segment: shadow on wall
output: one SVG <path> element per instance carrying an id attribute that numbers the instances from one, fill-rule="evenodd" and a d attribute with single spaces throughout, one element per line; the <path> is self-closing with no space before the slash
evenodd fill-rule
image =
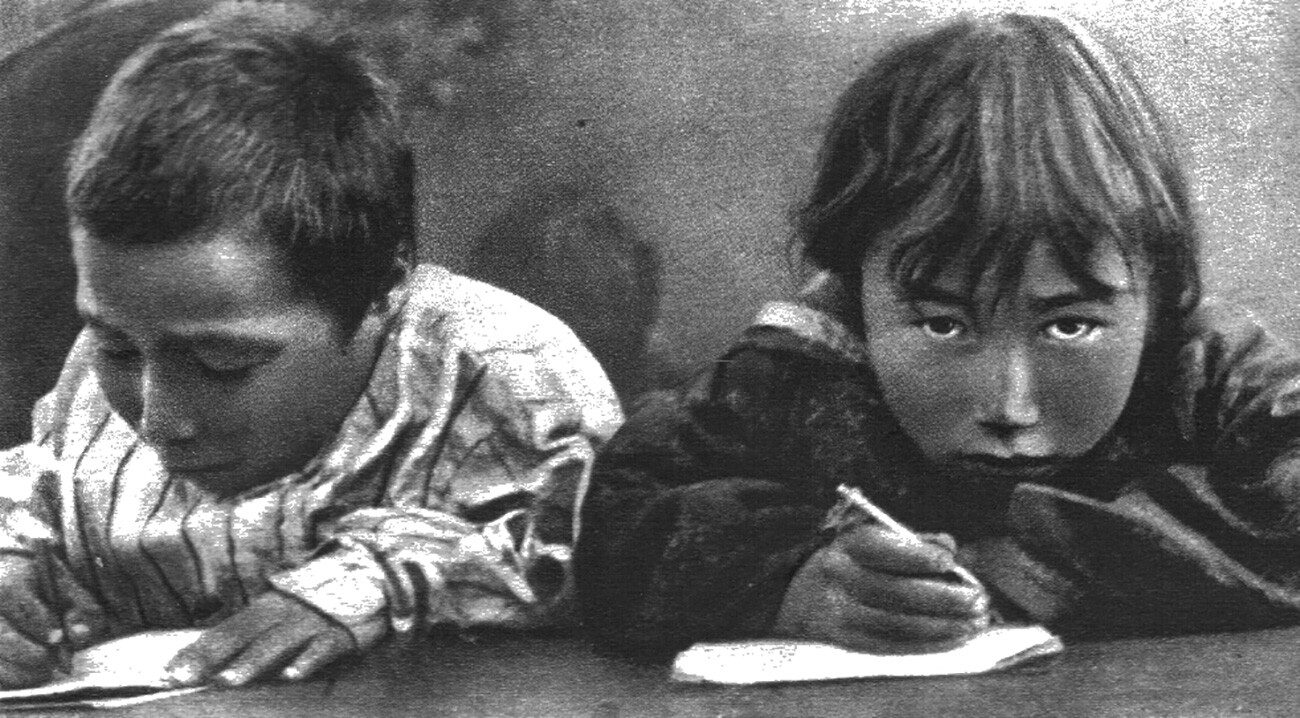
<path id="1" fill-rule="evenodd" d="M 806 187 L 822 128 L 835 96 L 890 42 L 969 8 L 1017 4 L 1003 0 L 685 0 L 585 2 L 581 0 L 300 0 L 333 7 L 365 8 L 360 26 L 380 48 L 406 94 L 422 94 L 428 110 L 412 124 L 421 173 L 422 256 L 521 293 L 569 322 L 608 368 L 623 396 L 677 381 L 725 349 L 763 301 L 794 289 L 785 253 L 786 213 Z M 1300 4 L 1265 0 L 1113 0 L 1103 3 L 1024 0 L 1025 7 L 1067 6 L 1131 61 L 1182 146 L 1203 225 L 1208 293 L 1254 308 L 1285 334 L 1300 336 L 1300 156 Z M 62 159 L 106 78 L 131 49 L 163 27 L 198 12 L 214 0 L 99 0 L 115 7 L 80 17 L 0 62 L 0 446 L 26 433 L 27 408 L 51 383 L 76 327 L 61 201 Z M 25 3 L 73 8 L 89 0 L 0 0 L 0 18 Z"/>
<path id="2" fill-rule="evenodd" d="M 473 242 L 467 274 L 529 299 L 566 322 L 603 365 L 624 403 L 648 387 L 647 347 L 649 330 L 654 321 L 661 270 L 656 248 L 638 239 L 609 199 L 597 190 L 585 187 L 540 188 L 531 195 L 518 198 L 509 212 L 493 222 Z"/>
<path id="3" fill-rule="evenodd" d="M 69 19 L 0 61 L 0 448 L 27 440 L 31 407 L 52 385 L 80 324 L 74 309 L 75 274 L 69 254 L 62 197 L 64 158 L 84 125 L 104 84 L 121 62 L 152 35 L 215 4 L 215 0 L 107 0 L 80 14 L 70 10 L 94 4 L 85 0 L 68 0 Z M 566 320 L 604 365 L 624 399 L 643 386 L 642 356 L 657 297 L 658 265 L 653 248 L 634 239 L 628 225 L 604 196 L 589 187 L 565 186 L 534 190 L 528 185 L 484 217 L 485 230 L 458 228 L 452 234 L 473 236 L 471 259 L 456 262 L 455 269 L 512 290 Z M 451 125 L 476 125 L 472 118 L 520 102 L 494 63 L 510 65 L 508 43 L 536 14 L 532 0 L 442 2 L 391 0 L 352 5 L 336 0 L 304 0 L 305 4 L 348 8 L 389 69 L 402 81 L 403 97 L 436 110 L 442 121 L 412 130 L 419 136 L 438 136 Z M 0 17 L 23 19 L 12 4 L 3 5 Z"/>

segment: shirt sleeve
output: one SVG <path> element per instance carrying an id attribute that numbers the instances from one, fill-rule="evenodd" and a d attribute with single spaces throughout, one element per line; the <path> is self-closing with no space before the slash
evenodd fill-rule
<path id="1" fill-rule="evenodd" d="M 107 628 L 100 605 L 74 578 L 64 559 L 52 495 L 57 479 L 57 459 L 47 448 L 33 444 L 24 444 L 0 452 L 0 603 L 0 616 L 12 627 L 38 641 L 48 641 L 48 627 L 62 627 L 64 618 L 75 608 L 76 621 L 83 622 L 89 635 L 102 637 Z"/>
<path id="2" fill-rule="evenodd" d="M 379 429 L 383 436 L 369 465 L 362 461 L 355 470 L 383 472 L 385 481 L 359 483 L 374 494 L 343 501 L 336 516 L 322 517 L 318 531 L 323 543 L 317 554 L 303 565 L 270 577 L 272 585 L 316 606 L 348 627 L 361 648 L 372 644 L 390 628 L 401 632 L 422 624 L 529 627 L 566 621 L 571 593 L 570 554 L 576 533 L 575 507 L 585 492 L 596 450 L 613 429 L 607 417 L 617 401 L 600 371 L 574 371 L 574 362 L 592 361 L 578 346 L 573 362 L 544 346 L 531 351 L 457 352 L 424 376 L 428 383 L 410 382 L 399 400 L 397 413 Z"/>

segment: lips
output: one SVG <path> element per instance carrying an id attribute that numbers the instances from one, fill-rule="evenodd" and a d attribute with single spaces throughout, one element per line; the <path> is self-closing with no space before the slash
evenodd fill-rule
<path id="1" fill-rule="evenodd" d="M 970 475 L 1019 480 L 1039 479 L 1056 471 L 1063 461 L 1058 457 L 1014 455 L 1005 457 L 983 454 L 970 454 L 959 456 L 952 464 L 953 468 Z"/>
<path id="2" fill-rule="evenodd" d="M 236 466 L 238 462 L 232 460 L 228 461 L 170 461 L 164 458 L 163 463 L 167 470 L 173 474 L 188 475 L 213 474 L 228 471 Z"/>

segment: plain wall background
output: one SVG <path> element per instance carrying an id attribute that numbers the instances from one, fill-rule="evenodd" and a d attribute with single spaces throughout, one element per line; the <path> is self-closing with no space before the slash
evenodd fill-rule
<path id="1" fill-rule="evenodd" d="M 660 382 L 671 380 L 721 351 L 764 300 L 793 290 L 785 214 L 804 190 L 823 121 L 836 94 L 892 39 L 982 3 L 823 0 L 537 0 L 529 27 L 503 52 L 484 59 L 467 109 L 453 119 L 411 116 L 421 160 L 421 216 L 427 257 L 465 270 L 471 241 L 496 220 L 528 203 L 544 203 L 551 186 L 590 188 L 612 204 L 636 237 L 658 246 L 665 271 L 650 347 Z M 1191 179 L 1205 235 L 1205 272 L 1209 293 L 1248 305 L 1286 334 L 1300 337 L 1300 219 L 1300 7 L 1284 0 L 1137 0 L 1068 4 L 1072 12 L 1129 60 L 1170 121 Z M 1 0 L 0 49 L 11 48 L 83 0 Z M 1046 3 L 996 3 L 1000 7 L 1048 7 Z"/>

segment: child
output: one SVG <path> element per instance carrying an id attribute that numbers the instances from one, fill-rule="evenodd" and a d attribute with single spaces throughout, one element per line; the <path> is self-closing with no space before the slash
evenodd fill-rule
<path id="1" fill-rule="evenodd" d="M 83 330 L 55 388 L 34 413 L 33 443 L 3 457 L 9 497 L 0 528 L 0 686 L 34 685 L 49 679 L 59 644 L 80 645 L 144 628 L 201 626 L 206 632 L 170 666 L 177 682 L 241 683 L 271 671 L 299 679 L 340 655 L 371 647 L 385 634 L 427 624 L 534 626 L 558 620 L 565 613 L 574 502 L 583 490 L 595 449 L 621 419 L 616 397 L 599 367 L 562 323 L 514 296 L 432 266 L 415 266 L 412 159 L 385 87 L 346 39 L 290 8 L 224 8 L 166 31 L 133 55 L 114 76 L 69 162 L 68 204 Z"/>
<path id="2" fill-rule="evenodd" d="M 1300 604 L 1300 356 L 1248 322 L 1201 308 L 1194 225 L 1187 188 L 1157 115 L 1125 66 L 1076 27 L 1056 18 L 1007 15 L 956 21 L 893 49 L 847 89 L 832 115 L 811 195 L 794 216 L 804 256 L 821 271 L 795 301 L 772 303 L 709 373 L 679 393 L 647 398 L 601 453 L 584 509 L 575 567 L 586 622 L 604 644 L 644 657 L 659 657 L 699 640 L 780 635 L 832 641 L 863 650 L 924 651 L 949 646 L 996 620 L 1037 620 L 1073 636 L 1254 627 L 1297 621 Z M 903 524 L 940 535 L 919 543 L 872 524 L 832 534 L 821 529 L 841 483 L 855 486 Z M 950 580 L 958 564 L 973 570 L 977 583 Z"/>

